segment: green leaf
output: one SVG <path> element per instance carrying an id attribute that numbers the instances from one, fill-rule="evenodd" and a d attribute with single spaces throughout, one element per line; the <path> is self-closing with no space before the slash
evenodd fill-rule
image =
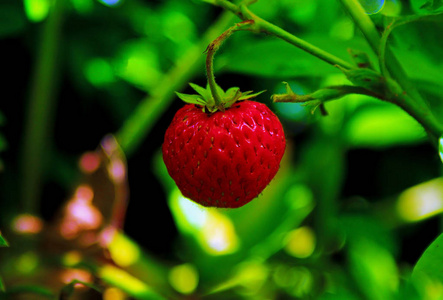
<path id="1" fill-rule="evenodd" d="M 179 98 L 185 102 L 190 104 L 205 105 L 205 101 L 203 99 L 200 95 L 192 95 L 176 92 L 176 94 Z"/>
<path id="2" fill-rule="evenodd" d="M 1 233 L 0 231 L 0 247 L 9 247 L 9 244 L 8 243 L 4 238 Z"/>
<path id="3" fill-rule="evenodd" d="M 360 288 L 366 296 L 365 299 L 376 300 L 395 299 L 394 296 L 397 290 L 399 283 L 398 271 L 394 258 L 387 250 L 370 240 L 360 236 L 360 239 L 349 245 L 349 253 L 351 272 Z"/>
<path id="4" fill-rule="evenodd" d="M 418 122 L 401 109 L 391 104 L 379 102 L 379 103 L 364 106 L 357 110 L 346 124 L 343 133 L 350 146 L 357 147 L 382 148 L 397 145 L 403 145 L 416 143 L 422 141 L 426 136 L 424 131 Z"/>
<path id="5" fill-rule="evenodd" d="M 437 12 L 443 10 L 443 0 L 411 0 L 411 5 L 415 12 L 419 13 L 420 14 L 424 14 L 428 13 Z"/>
<path id="6" fill-rule="evenodd" d="M 270 77 L 276 79 L 288 79 L 288 77 L 322 77 L 331 74 L 336 74 L 339 72 L 336 68 L 301 50 L 283 41 L 274 39 L 256 40 L 248 42 L 243 39 L 235 42 L 230 45 L 231 49 L 226 51 L 218 56 L 214 61 L 216 68 L 225 71 L 265 77 Z M 331 42 L 331 37 L 315 35 L 306 37 L 306 40 L 319 47 L 339 57 L 346 59 L 346 52 L 348 48 L 360 49 L 368 53 L 370 52 L 367 46 L 362 39 L 356 38 L 349 41 L 343 41 Z"/>
<path id="7" fill-rule="evenodd" d="M 427 248 L 419 259 L 414 268 L 412 274 L 412 280 L 416 281 L 420 281 L 424 279 L 438 280 L 439 282 L 443 282 L 443 234 L 440 234 L 438 238 L 433 241 L 431 245 Z"/>

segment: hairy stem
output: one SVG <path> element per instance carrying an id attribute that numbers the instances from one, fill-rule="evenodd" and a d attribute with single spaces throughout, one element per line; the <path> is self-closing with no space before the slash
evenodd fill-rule
<path id="1" fill-rule="evenodd" d="M 241 15 L 244 18 L 251 19 L 255 21 L 255 25 L 254 26 L 256 31 L 267 34 L 272 35 L 285 41 L 310 54 L 334 66 L 338 65 L 346 69 L 352 69 L 353 67 L 351 64 L 337 57 L 326 51 L 311 44 L 304 40 L 299 38 L 294 35 L 275 25 L 259 17 L 251 12 L 245 5 L 240 6 Z"/>
<path id="2" fill-rule="evenodd" d="M 116 137 L 121 147 L 127 156 L 131 154 L 139 145 L 152 128 L 155 123 L 171 103 L 174 98 L 174 92 L 181 89 L 191 78 L 195 74 L 199 71 L 204 62 L 202 52 L 203 49 L 232 23 L 234 16 L 227 12 L 222 14 L 218 20 L 208 29 L 198 44 L 190 49 L 177 61 L 175 66 L 164 76 L 158 85 L 149 96 L 142 100 L 130 117 L 126 121 L 116 134 Z"/>
<path id="3" fill-rule="evenodd" d="M 222 111 L 224 110 L 222 100 L 220 96 L 217 91 L 217 85 L 215 81 L 213 62 L 214 56 L 216 52 L 220 47 L 223 43 L 226 40 L 236 31 L 243 30 L 248 26 L 254 23 L 254 21 L 250 20 L 243 21 L 245 22 L 238 23 L 233 26 L 229 28 L 218 37 L 214 41 L 210 43 L 206 50 L 207 54 L 206 61 L 206 68 L 208 83 L 213 97 L 215 102 L 215 106 Z"/>

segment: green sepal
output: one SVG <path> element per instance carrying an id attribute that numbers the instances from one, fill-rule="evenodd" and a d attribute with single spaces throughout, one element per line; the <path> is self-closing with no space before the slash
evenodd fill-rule
<path id="1" fill-rule="evenodd" d="M 241 100 L 246 100 L 254 98 L 263 93 L 267 91 L 265 90 L 259 92 L 252 94 L 251 95 L 252 91 L 248 91 L 240 94 L 242 94 L 242 96 L 238 99 Z"/>
<path id="2" fill-rule="evenodd" d="M 202 106 L 202 110 L 208 112 L 213 113 L 219 110 L 223 110 L 231 107 L 234 103 L 238 101 L 250 99 L 255 97 L 266 91 L 259 92 L 251 95 L 252 91 L 241 92 L 239 87 L 231 87 L 225 92 L 220 86 L 216 85 L 217 92 L 221 98 L 222 103 L 220 107 L 216 107 L 215 102 L 210 89 L 209 85 L 205 88 L 193 83 L 189 83 L 190 85 L 198 94 L 185 94 L 176 92 L 177 96 L 182 100 L 187 103 Z"/>
<path id="3" fill-rule="evenodd" d="M 205 102 L 201 96 L 197 95 L 183 94 L 184 93 L 175 92 L 178 97 L 185 102 L 190 104 L 205 105 Z"/>
<path id="4" fill-rule="evenodd" d="M 189 84 L 197 93 L 203 97 L 203 99 L 207 99 L 211 98 L 211 91 L 207 89 L 210 87 L 208 85 L 207 88 L 200 87 L 199 85 L 193 83 L 189 83 Z"/>

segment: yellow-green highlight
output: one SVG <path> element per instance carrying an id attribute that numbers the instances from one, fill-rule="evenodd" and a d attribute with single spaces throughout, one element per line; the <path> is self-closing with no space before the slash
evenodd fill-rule
<path id="1" fill-rule="evenodd" d="M 397 212 L 400 218 L 409 222 L 413 222 L 422 220 L 443 212 L 443 178 L 437 178 L 410 188 L 401 193 L 397 202 Z"/>
<path id="2" fill-rule="evenodd" d="M 184 232 L 192 235 L 204 251 L 211 255 L 217 256 L 230 254 L 235 252 L 239 249 L 240 243 L 233 224 L 229 217 L 215 209 L 207 208 L 201 206 L 182 196 L 179 190 L 175 189 L 171 194 L 169 203 L 177 226 Z"/>
<path id="3" fill-rule="evenodd" d="M 124 235 L 117 232 L 114 236 L 111 242 L 108 247 L 109 251 L 112 258 L 115 263 L 120 266 L 125 267 L 132 265 L 137 262 L 140 258 L 141 253 L 138 245 Z"/>
<path id="4" fill-rule="evenodd" d="M 288 233 L 284 241 L 285 246 L 284 247 L 285 251 L 292 256 L 299 258 L 306 258 L 312 255 L 315 249 L 316 241 L 315 234 L 311 228 L 306 226 L 301 227 L 296 229 Z"/>
<path id="5" fill-rule="evenodd" d="M 442 161 L 443 163 L 443 135 L 441 138 L 440 136 L 439 143 L 439 154 L 440 158 Z"/>
<path id="6" fill-rule="evenodd" d="M 169 277 L 169 281 L 172 287 L 179 292 L 183 294 L 189 294 L 193 292 L 196 288 L 198 284 L 199 278 L 198 273 L 195 267 L 191 264 L 183 264 L 174 267 L 170 270 Z"/>
<path id="7" fill-rule="evenodd" d="M 47 16 L 49 12 L 51 5 L 51 1 L 49 0 L 24 0 L 24 7 L 25 13 L 28 18 L 31 22 L 39 22 L 45 19 Z"/>
<path id="8" fill-rule="evenodd" d="M 164 299 L 153 291 L 150 287 L 140 280 L 126 272 L 118 268 L 111 265 L 105 265 L 98 270 L 98 276 L 103 280 L 109 284 L 114 286 L 131 295 L 137 297 L 137 299 Z"/>

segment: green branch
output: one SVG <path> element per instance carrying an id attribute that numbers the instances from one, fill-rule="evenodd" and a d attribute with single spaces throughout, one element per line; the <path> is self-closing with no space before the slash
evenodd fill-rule
<path id="1" fill-rule="evenodd" d="M 251 12 L 248 8 L 246 4 L 237 5 L 225 0 L 214 0 L 208 2 L 226 9 L 237 15 L 242 21 L 253 20 L 254 22 L 253 31 L 259 33 L 263 33 L 275 36 L 320 59 L 333 66 L 338 65 L 344 68 L 349 69 L 354 68 L 351 64 L 335 56 L 330 53 L 311 44 L 306 41 L 301 39 L 279 27 L 259 17 Z"/>
<path id="2" fill-rule="evenodd" d="M 209 45 L 206 50 L 207 54 L 206 61 L 206 67 L 208 83 L 213 97 L 215 102 L 215 107 L 223 111 L 224 109 L 221 97 L 217 90 L 217 85 L 215 81 L 214 71 L 213 64 L 213 59 L 216 52 L 221 46 L 225 40 L 229 38 L 234 32 L 241 30 L 247 30 L 247 28 L 255 22 L 251 20 L 247 20 L 236 24 L 228 29 L 212 42 Z"/>
<path id="3" fill-rule="evenodd" d="M 386 45 L 387 39 L 391 29 L 388 26 L 387 32 L 382 39 L 370 17 L 366 14 L 360 4 L 357 0 L 339 0 L 363 34 L 373 50 L 380 58 L 381 70 L 387 81 L 393 83 L 388 85 L 393 95 L 389 100 L 403 109 L 419 122 L 426 129 L 431 139 L 434 143 L 443 133 L 443 125 L 434 116 L 428 105 L 411 82 L 399 61 Z"/>

